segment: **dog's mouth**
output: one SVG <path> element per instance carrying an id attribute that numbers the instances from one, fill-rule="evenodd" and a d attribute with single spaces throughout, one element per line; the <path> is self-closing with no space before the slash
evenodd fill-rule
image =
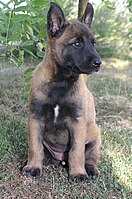
<path id="1" fill-rule="evenodd" d="M 82 66 L 77 66 L 70 64 L 71 65 L 67 65 L 63 66 L 63 73 L 67 74 L 68 77 L 71 73 L 73 76 L 73 74 L 77 75 L 84 74 L 89 75 L 95 73 L 93 72 L 98 72 L 100 69 L 100 65 L 98 66 L 93 65 L 95 64 L 91 64 L 86 66 L 80 67 Z"/>
<path id="2" fill-rule="evenodd" d="M 94 72 L 98 72 L 100 69 L 100 67 L 97 68 L 89 69 L 87 72 L 88 75 L 94 73 Z"/>
<path id="3" fill-rule="evenodd" d="M 87 67 L 86 69 L 84 68 L 78 67 L 74 67 L 72 68 L 73 72 L 81 74 L 85 74 L 89 75 L 95 72 L 98 72 L 100 70 L 100 66 L 98 67 L 90 66 L 92 67 Z"/>

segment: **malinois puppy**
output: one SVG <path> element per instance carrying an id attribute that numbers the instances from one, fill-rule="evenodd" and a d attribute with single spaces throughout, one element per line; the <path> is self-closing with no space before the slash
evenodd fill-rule
<path id="1" fill-rule="evenodd" d="M 93 16 L 93 6 L 89 3 L 87 4 L 85 12 L 81 19 L 67 21 L 62 10 L 57 4 L 52 2 L 49 9 L 47 19 L 47 47 L 44 59 L 42 61 L 38 66 L 32 80 L 30 96 L 30 110 L 28 122 L 29 132 L 29 149 L 27 165 L 23 169 L 23 175 L 28 176 L 37 176 L 42 174 L 42 164 L 49 158 L 53 163 L 64 161 L 68 163 L 69 179 L 77 181 L 80 180 L 95 179 L 98 175 L 97 163 L 99 156 L 99 151 L 101 140 L 100 131 L 95 121 L 95 113 L 94 100 L 84 81 L 83 74 L 90 74 L 99 70 L 101 64 L 101 60 L 95 49 L 95 39 L 90 29 Z"/>

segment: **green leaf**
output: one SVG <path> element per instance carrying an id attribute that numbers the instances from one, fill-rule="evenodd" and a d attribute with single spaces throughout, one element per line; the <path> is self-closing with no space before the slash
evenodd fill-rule
<path id="1" fill-rule="evenodd" d="M 27 24 L 25 25 L 28 33 L 32 36 L 34 36 L 33 30 L 32 27 Z"/>
<path id="2" fill-rule="evenodd" d="M 6 22 L 7 22 L 8 18 L 5 13 L 1 10 L 0 11 L 0 19 L 1 19 Z"/>
<path id="3" fill-rule="evenodd" d="M 50 1 L 46 0 L 41 1 L 43 0 L 33 0 L 32 2 L 32 6 L 43 7 L 48 6 L 46 5 L 50 3 L 48 2 Z"/>
<path id="4" fill-rule="evenodd" d="M 33 76 L 30 76 L 25 78 L 25 82 L 28 83 L 31 81 L 32 77 Z"/>
<path id="5" fill-rule="evenodd" d="M 23 46 L 32 46 L 34 42 L 30 40 L 25 40 L 27 41 L 23 42 Z"/>
<path id="6" fill-rule="evenodd" d="M 36 28 L 38 27 L 32 26 L 32 29 L 38 33 L 39 33 L 39 30 Z"/>
<path id="7" fill-rule="evenodd" d="M 115 6 L 114 3 L 113 3 L 108 0 L 106 0 L 104 1 L 107 7 L 112 10 L 115 10 Z"/>
<path id="8" fill-rule="evenodd" d="M 38 37 L 40 39 L 38 40 L 42 40 L 46 34 L 46 31 L 42 30 L 44 31 L 39 31 Z"/>
<path id="9" fill-rule="evenodd" d="M 15 33 L 17 34 L 14 34 L 8 37 L 8 40 L 11 41 L 15 41 L 20 39 L 21 37 L 19 33 Z"/>
<path id="10" fill-rule="evenodd" d="M 18 63 L 15 59 L 11 58 L 10 57 L 10 61 L 17 67 L 18 67 Z"/>
<path id="11" fill-rule="evenodd" d="M 2 41 L 6 41 L 6 38 L 2 36 L 0 36 L 0 43 Z"/>
<path id="12" fill-rule="evenodd" d="M 28 91 L 30 90 L 30 84 L 26 84 L 25 86 L 25 90 Z"/>
<path id="13" fill-rule="evenodd" d="M 132 8 L 129 8 L 129 12 L 132 13 Z"/>
<path id="14" fill-rule="evenodd" d="M 32 23 L 40 22 L 40 21 L 43 21 L 43 23 L 44 23 L 44 17 L 43 16 L 32 16 L 31 21 L 32 21 Z M 44 25 L 44 24 L 43 24 Z"/>
<path id="15" fill-rule="evenodd" d="M 29 19 L 31 17 L 27 14 L 19 14 L 15 15 L 13 19 L 14 19 L 15 22 L 19 22 L 24 21 Z"/>
<path id="16" fill-rule="evenodd" d="M 44 47 L 42 43 L 40 42 L 39 41 L 36 45 L 39 50 L 42 51 L 43 47 Z"/>
<path id="17" fill-rule="evenodd" d="M 22 23 L 16 23 L 16 21 L 13 21 L 13 18 L 12 21 L 13 22 L 10 27 L 10 30 L 12 34 L 19 33 L 21 36 L 22 31 L 20 31 L 22 28 Z"/>
<path id="18" fill-rule="evenodd" d="M 43 51 L 39 51 L 37 54 L 38 57 L 43 58 L 44 56 L 44 52 Z"/>
<path id="19" fill-rule="evenodd" d="M 33 36 L 33 39 L 36 43 L 38 40 L 37 36 Z"/>
<path id="20" fill-rule="evenodd" d="M 29 10 L 29 6 L 27 5 L 25 6 L 20 6 L 16 8 L 12 11 L 17 12 L 23 11 L 21 12 L 25 11 L 28 11 Z"/>
<path id="21" fill-rule="evenodd" d="M 7 30 L 6 26 L 4 24 L 0 23 L 0 32 L 3 32 Z"/>
<path id="22" fill-rule="evenodd" d="M 60 6 L 62 9 L 64 4 L 59 0 L 55 0 L 56 3 L 60 5 Z"/>
<path id="23" fill-rule="evenodd" d="M 25 48 L 23 48 L 23 50 L 32 56 L 37 59 L 37 57 L 29 50 Z"/>
<path id="24" fill-rule="evenodd" d="M 31 68 L 29 68 L 24 71 L 24 75 L 26 75 L 34 71 L 36 69 L 33 67 Z"/>

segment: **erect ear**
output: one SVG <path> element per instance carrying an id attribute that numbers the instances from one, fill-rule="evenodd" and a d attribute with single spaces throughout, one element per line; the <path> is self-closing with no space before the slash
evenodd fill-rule
<path id="1" fill-rule="evenodd" d="M 89 3 L 88 3 L 85 10 L 84 14 L 81 19 L 81 23 L 82 22 L 89 26 L 89 29 L 91 27 L 93 16 L 94 15 L 94 11 L 93 6 Z"/>
<path id="2" fill-rule="evenodd" d="M 65 19 L 64 14 L 59 5 L 53 2 L 52 3 L 51 1 L 50 6 L 47 17 L 47 27 L 48 31 L 52 37 L 56 36 L 59 32 L 61 32 L 62 29 L 64 25 L 65 21 Z"/>

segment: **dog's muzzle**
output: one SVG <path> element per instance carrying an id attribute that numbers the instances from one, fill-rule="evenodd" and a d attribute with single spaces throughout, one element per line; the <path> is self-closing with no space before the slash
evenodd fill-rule
<path id="1" fill-rule="evenodd" d="M 98 69 L 100 67 L 101 63 L 102 63 L 100 59 L 94 59 L 93 64 L 92 62 L 93 67 L 94 67 Z"/>
<path id="2" fill-rule="evenodd" d="M 93 69 L 93 72 L 98 72 L 100 68 L 100 66 L 102 63 L 101 59 L 96 59 L 92 62 L 91 67 L 91 72 Z"/>
<path id="3" fill-rule="evenodd" d="M 88 71 L 88 74 L 90 74 L 94 72 L 98 72 L 100 70 L 100 66 L 102 63 L 101 59 L 97 58 L 96 59 L 95 58 L 93 62 L 92 62 Z"/>
<path id="4" fill-rule="evenodd" d="M 94 59 L 90 64 L 89 62 L 88 66 L 82 67 L 78 67 L 80 66 L 76 67 L 76 71 L 80 72 L 78 73 L 83 73 L 88 75 L 94 73 L 94 72 L 98 72 L 100 68 L 101 63 L 102 63 L 100 58 L 98 58 Z"/>

